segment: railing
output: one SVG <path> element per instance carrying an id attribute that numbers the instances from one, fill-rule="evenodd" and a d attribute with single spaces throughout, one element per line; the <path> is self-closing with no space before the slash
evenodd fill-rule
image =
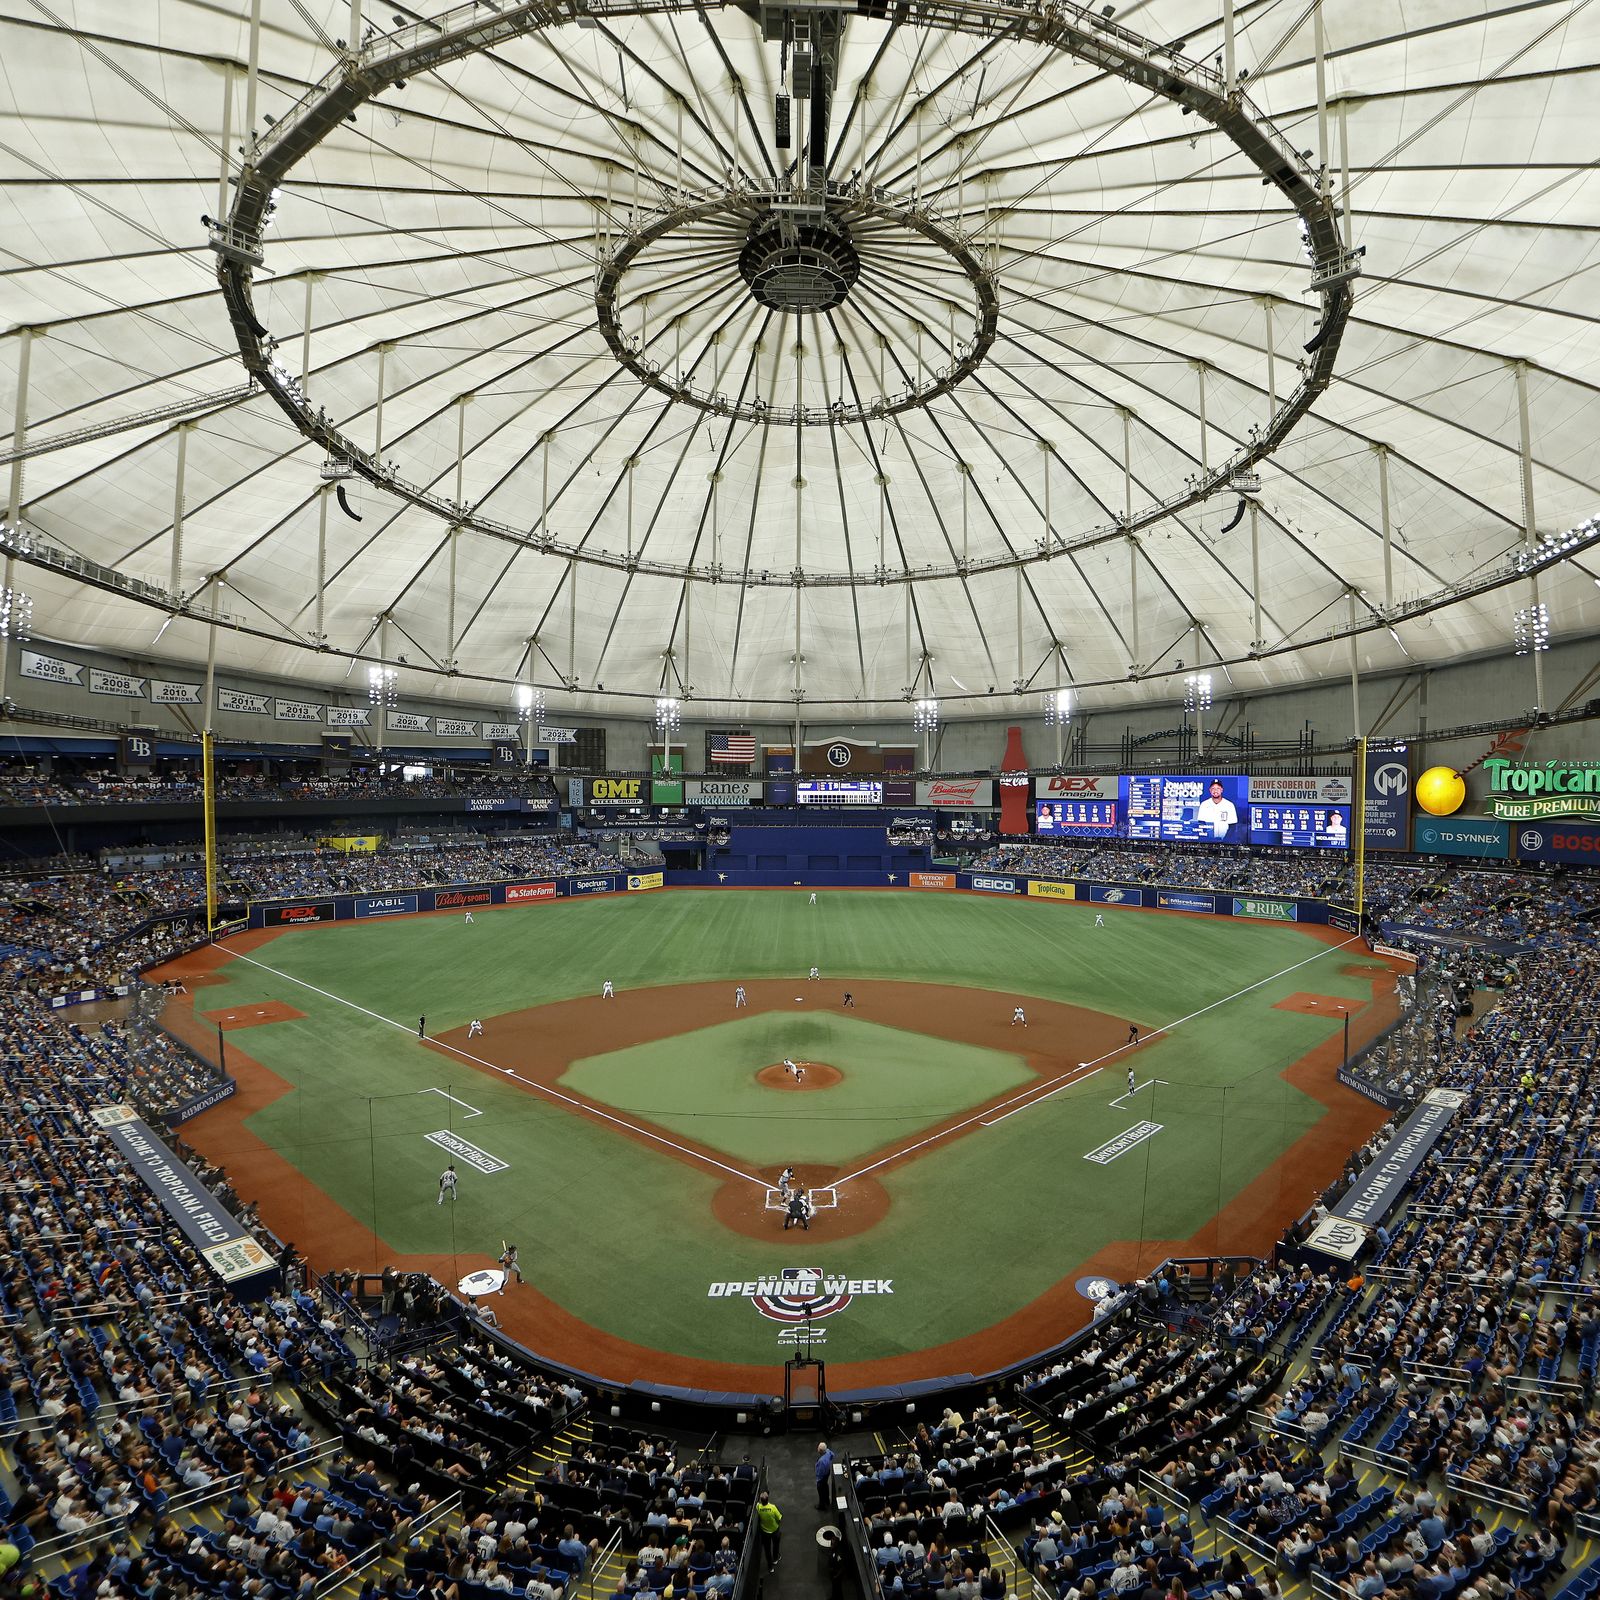
<path id="1" fill-rule="evenodd" d="M 603 1547 L 586 1563 L 584 1580 L 581 1589 L 587 1600 L 595 1600 L 595 1585 L 606 1565 L 620 1547 L 624 1531 L 619 1527 L 614 1529 Z"/>
<path id="2" fill-rule="evenodd" d="M 345 1567 L 318 1580 L 312 1592 L 317 1597 L 330 1594 L 357 1578 L 390 1552 L 390 1544 L 381 1541 L 374 1543 L 361 1552 Z M 459 1510 L 464 1502 L 461 1493 L 456 1492 L 438 1503 L 426 1516 L 412 1525 L 411 1534 L 413 1538 L 418 1537 Z"/>
<path id="3" fill-rule="evenodd" d="M 1013 1575 L 1012 1593 L 1020 1600 L 1054 1600 L 1053 1596 L 1030 1569 L 1024 1566 L 1017 1550 L 992 1516 L 986 1514 L 984 1518 L 985 1533 L 993 1545 L 1004 1554 L 1012 1569 Z"/>

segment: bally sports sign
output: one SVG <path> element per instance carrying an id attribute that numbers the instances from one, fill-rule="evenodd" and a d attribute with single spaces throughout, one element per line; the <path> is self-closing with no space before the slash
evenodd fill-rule
<path id="1" fill-rule="evenodd" d="M 773 1321 L 788 1323 L 805 1322 L 843 1310 L 855 1296 L 893 1295 L 893 1279 L 859 1279 L 827 1274 L 821 1268 L 787 1267 L 775 1278 L 711 1282 L 707 1298 L 719 1299 L 747 1298 L 761 1315 Z"/>

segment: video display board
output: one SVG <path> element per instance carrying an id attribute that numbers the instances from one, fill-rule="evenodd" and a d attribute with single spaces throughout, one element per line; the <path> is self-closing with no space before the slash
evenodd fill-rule
<path id="1" fill-rule="evenodd" d="M 1042 837 L 1094 837 L 1115 836 L 1119 831 L 1120 807 L 1117 798 L 1060 799 L 1035 801 L 1036 821 L 1035 832 Z"/>
<path id="2" fill-rule="evenodd" d="M 878 806 L 883 803 L 883 785 L 880 781 L 863 780 L 820 779 L 816 780 L 802 780 L 796 784 L 796 800 L 803 805 L 867 805 Z"/>
<path id="3" fill-rule="evenodd" d="M 1090 838 L 1120 837 L 1135 841 L 1247 844 L 1340 850 L 1349 848 L 1352 819 L 1348 780 L 1304 780 L 1304 792 L 1285 780 L 1252 780 L 1245 776 L 1201 774 L 1136 774 L 1095 780 L 1095 794 L 1035 800 L 1035 832 L 1039 837 Z"/>

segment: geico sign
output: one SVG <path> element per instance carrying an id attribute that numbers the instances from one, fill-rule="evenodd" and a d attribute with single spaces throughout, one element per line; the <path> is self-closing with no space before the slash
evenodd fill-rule
<path id="1" fill-rule="evenodd" d="M 619 779 L 597 778 L 592 781 L 590 794 L 593 801 L 637 801 L 641 799 L 643 780 L 637 779 Z"/>

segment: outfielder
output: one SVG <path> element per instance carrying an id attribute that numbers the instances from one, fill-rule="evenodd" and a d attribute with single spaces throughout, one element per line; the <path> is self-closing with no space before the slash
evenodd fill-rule
<path id="1" fill-rule="evenodd" d="M 455 1166 L 451 1162 L 439 1177 L 438 1205 L 442 1206 L 447 1197 L 453 1202 L 457 1199 L 458 1177 Z"/>

